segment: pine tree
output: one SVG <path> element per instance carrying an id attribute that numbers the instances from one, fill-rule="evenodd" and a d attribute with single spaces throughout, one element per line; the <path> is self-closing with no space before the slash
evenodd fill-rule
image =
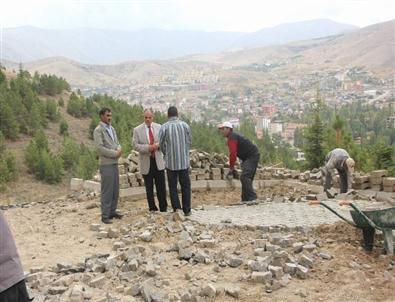
<path id="1" fill-rule="evenodd" d="M 18 138 L 19 133 L 19 129 L 17 120 L 13 111 L 8 103 L 4 100 L 0 98 L 0 130 L 4 135 L 6 138 L 14 140 Z"/>
<path id="2" fill-rule="evenodd" d="M 59 125 L 59 133 L 62 135 L 67 136 L 68 134 L 68 124 L 66 120 L 62 119 Z"/>
<path id="3" fill-rule="evenodd" d="M 335 120 L 332 126 L 335 131 L 336 131 L 336 146 L 340 146 L 341 141 L 342 139 L 341 135 L 343 130 L 344 125 L 344 121 L 342 120 L 338 114 L 336 114 Z"/>
<path id="4" fill-rule="evenodd" d="M 3 191 L 5 188 L 5 184 L 16 177 L 16 164 L 15 157 L 12 153 L 8 152 L 4 141 L 4 137 L 0 130 L 0 191 Z"/>
<path id="5" fill-rule="evenodd" d="M 6 77 L 2 70 L 1 69 L 1 65 L 0 67 L 0 85 L 5 82 L 6 82 Z"/>
<path id="6" fill-rule="evenodd" d="M 394 149 L 390 146 L 386 145 L 382 140 L 374 146 L 375 162 L 375 168 L 378 169 L 385 169 L 389 170 L 389 171 L 392 176 L 395 172 L 395 162 Z"/>
<path id="7" fill-rule="evenodd" d="M 313 121 L 306 130 L 305 135 L 306 142 L 305 151 L 305 155 L 309 168 L 311 169 L 320 167 L 323 164 L 325 155 L 323 145 L 323 141 L 324 125 L 321 118 L 322 100 L 318 91 L 317 94 L 316 101 L 313 110 Z"/>

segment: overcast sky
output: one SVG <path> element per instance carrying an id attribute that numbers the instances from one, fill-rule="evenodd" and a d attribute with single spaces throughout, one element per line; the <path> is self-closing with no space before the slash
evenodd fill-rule
<path id="1" fill-rule="evenodd" d="M 132 30 L 147 28 L 174 29 L 182 30 L 231 31 L 250 32 L 284 23 L 322 18 L 328 18 L 338 22 L 356 25 L 361 27 L 395 18 L 395 0 L 389 0 L 227 0 L 157 0 L 153 1 L 109 0 L 2 0 L 0 8 L 0 27 L 4 28 L 28 25 L 46 28 L 69 28 L 84 27 Z"/>

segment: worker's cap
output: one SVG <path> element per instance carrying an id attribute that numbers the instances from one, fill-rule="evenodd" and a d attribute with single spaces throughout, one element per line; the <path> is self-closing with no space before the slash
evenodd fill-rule
<path id="1" fill-rule="evenodd" d="M 228 128 L 233 129 L 233 125 L 229 122 L 228 121 L 224 122 L 219 125 L 218 126 L 219 129 L 226 128 Z"/>
<path id="2" fill-rule="evenodd" d="M 352 158 L 348 158 L 346 161 L 346 165 L 348 169 L 351 173 L 354 172 L 355 162 Z"/>

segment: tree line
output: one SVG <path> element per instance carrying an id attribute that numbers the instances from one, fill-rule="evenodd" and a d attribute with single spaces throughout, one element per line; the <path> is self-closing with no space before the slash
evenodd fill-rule
<path id="1" fill-rule="evenodd" d="M 33 137 L 25 150 L 25 161 L 30 173 L 40 180 L 50 183 L 56 183 L 61 182 L 65 173 L 89 180 L 95 172 L 97 167 L 95 150 L 83 145 L 77 145 L 68 135 L 68 125 L 65 119 L 60 114 L 59 107 L 64 106 L 64 101 L 61 96 L 58 101 L 47 96 L 57 96 L 64 91 L 70 91 L 70 86 L 64 79 L 51 75 L 41 75 L 36 73 L 32 77 L 29 72 L 20 69 L 17 75 L 13 78 L 8 79 L 4 72 L 0 69 L 0 174 L 0 190 L 4 190 L 6 183 L 17 177 L 15 156 L 6 148 L 5 140 L 16 140 L 23 135 L 27 135 Z M 50 122 L 59 124 L 59 133 L 63 138 L 62 148 L 59 154 L 55 154 L 51 149 L 44 131 Z"/>
<path id="2" fill-rule="evenodd" d="M 356 165 L 356 169 L 366 172 L 378 169 L 387 169 L 390 175 L 395 175 L 395 129 L 386 126 L 386 118 L 394 115 L 394 111 L 392 107 L 388 106 L 381 108 L 359 102 L 354 103 L 343 106 L 338 110 L 327 107 L 318 92 L 315 102 L 306 116 L 306 121 L 308 126 L 304 131 L 300 131 L 297 135 L 296 145 L 304 150 L 306 155 L 306 160 L 305 167 L 310 169 L 319 167 L 323 165 L 326 153 L 335 148 L 344 148 L 355 159 Z"/>

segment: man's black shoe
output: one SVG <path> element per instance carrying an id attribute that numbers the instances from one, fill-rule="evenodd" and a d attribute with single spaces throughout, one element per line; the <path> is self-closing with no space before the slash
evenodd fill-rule
<path id="1" fill-rule="evenodd" d="M 118 213 L 116 213 L 110 216 L 110 219 L 114 218 L 117 219 L 122 219 L 123 215 Z"/>
<path id="2" fill-rule="evenodd" d="M 184 213 L 184 216 L 191 216 L 191 211 Z"/>
<path id="3" fill-rule="evenodd" d="M 102 218 L 102 222 L 105 224 L 112 224 L 112 221 L 108 218 Z"/>

